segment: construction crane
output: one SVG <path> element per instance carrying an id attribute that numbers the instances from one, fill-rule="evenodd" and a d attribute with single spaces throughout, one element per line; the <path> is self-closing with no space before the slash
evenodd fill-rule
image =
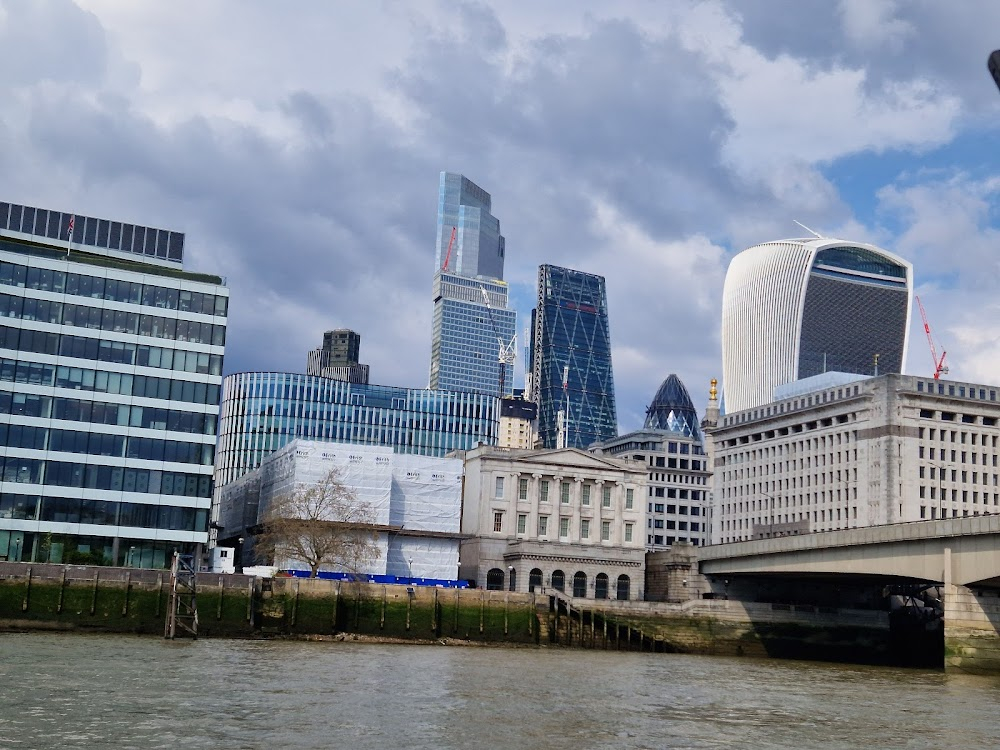
<path id="1" fill-rule="evenodd" d="M 453 227 L 447 250 L 446 256 L 442 266 L 442 270 L 447 271 L 449 263 L 453 245 L 456 236 L 457 228 Z"/>
<path id="2" fill-rule="evenodd" d="M 924 330 L 926 334 L 930 350 L 934 364 L 934 370 L 933 377 L 938 380 L 941 374 L 949 374 L 949 368 L 944 364 L 946 353 L 943 349 L 939 359 L 933 338 L 926 313 L 919 296 L 915 296 L 923 323 Z"/>
<path id="3" fill-rule="evenodd" d="M 486 304 L 489 316 L 498 344 L 499 380 L 499 395 L 502 399 L 506 395 L 505 388 L 505 379 L 507 366 L 513 367 L 516 359 L 516 333 L 507 343 L 502 337 L 496 320 L 493 314 L 493 308 L 486 288 L 480 283 L 480 288 Z"/>

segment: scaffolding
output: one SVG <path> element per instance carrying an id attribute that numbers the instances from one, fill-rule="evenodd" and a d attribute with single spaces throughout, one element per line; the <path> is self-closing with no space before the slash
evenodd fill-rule
<path id="1" fill-rule="evenodd" d="M 198 623 L 197 602 L 196 598 L 197 578 L 194 555 L 175 552 L 171 568 L 171 592 L 164 637 L 170 639 L 185 637 L 197 638 Z"/>

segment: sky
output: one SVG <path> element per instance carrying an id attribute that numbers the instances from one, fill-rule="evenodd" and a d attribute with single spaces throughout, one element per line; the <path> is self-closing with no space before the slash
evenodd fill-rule
<path id="1" fill-rule="evenodd" d="M 720 291 L 732 255 L 759 242 L 803 235 L 796 220 L 823 234 L 876 244 L 913 262 L 916 287 L 955 380 L 1000 383 L 1000 96 L 985 61 L 1000 44 L 1000 4 L 965 0 L 701 0 L 575 0 L 480 2 L 417 0 L 298 0 L 293 5 L 249 0 L 0 0 L 0 200 L 186 232 L 186 267 L 223 276 L 232 290 L 225 372 L 252 370 L 304 371 L 307 351 L 320 345 L 323 330 L 346 326 L 359 332 L 373 383 L 425 388 L 428 378 L 438 174 L 459 171 L 487 190 L 507 241 L 506 272 L 522 338 L 534 301 L 537 266 L 545 262 L 603 275 L 607 281 L 619 427 L 637 429 L 661 380 L 676 372 L 703 412 L 711 378 L 720 376 Z M 930 375 L 934 366 L 915 306 L 906 373 Z"/>

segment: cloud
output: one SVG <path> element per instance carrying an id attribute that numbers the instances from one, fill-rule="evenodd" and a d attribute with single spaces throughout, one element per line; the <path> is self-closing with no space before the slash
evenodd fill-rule
<path id="1" fill-rule="evenodd" d="M 677 371 L 694 394 L 719 371 L 718 302 L 728 257 L 745 246 L 799 232 L 790 221 L 860 233 L 916 259 L 919 277 L 946 287 L 930 273 L 985 287 L 968 269 L 949 270 L 933 248 L 961 247 L 987 265 L 996 224 L 989 168 L 938 175 L 919 170 L 924 155 L 968 126 L 970 113 L 985 110 L 967 76 L 986 76 L 978 45 L 994 12 L 922 2 L 878 5 L 778 2 L 603 3 L 587 0 L 572 11 L 513 5 L 301 2 L 294 14 L 237 2 L 149 4 L 105 0 L 0 2 L 0 60 L 8 74 L 0 81 L 0 165 L 11 200 L 185 230 L 190 268 L 226 275 L 233 295 L 226 369 L 300 370 L 326 327 L 358 329 L 375 383 L 425 385 L 428 367 L 437 172 L 462 171 L 490 192 L 508 244 L 507 273 L 515 298 L 530 304 L 538 264 L 553 263 L 603 274 L 608 280 L 622 428 L 636 427 L 658 383 Z M 913 176 L 894 180 L 878 194 L 877 222 L 867 227 L 853 215 L 844 186 L 819 171 L 844 156 L 891 150 L 913 155 Z M 942 336 L 965 324 L 959 316 L 941 314 Z M 522 330 L 531 307 L 521 307 L 518 328 Z"/>

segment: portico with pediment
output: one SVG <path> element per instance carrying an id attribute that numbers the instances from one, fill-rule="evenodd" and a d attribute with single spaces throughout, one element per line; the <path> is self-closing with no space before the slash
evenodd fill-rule
<path id="1" fill-rule="evenodd" d="M 641 463 L 595 455 L 578 449 L 527 450 L 483 446 L 465 453 L 465 482 L 463 490 L 462 533 L 471 536 L 462 542 L 459 575 L 483 588 L 524 592 L 552 586 L 576 598 L 642 600 L 644 580 L 644 502 L 647 478 L 646 467 Z"/>

